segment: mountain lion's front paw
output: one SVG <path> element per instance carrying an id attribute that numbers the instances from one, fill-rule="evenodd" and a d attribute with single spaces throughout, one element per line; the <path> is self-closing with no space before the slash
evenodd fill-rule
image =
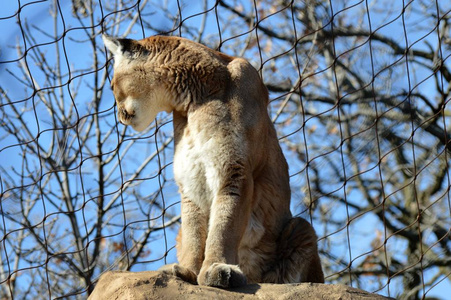
<path id="1" fill-rule="evenodd" d="M 196 284 L 197 282 L 197 275 L 189 269 L 181 266 L 182 265 L 176 264 L 169 264 L 171 265 L 166 265 L 159 268 L 159 271 L 161 271 L 168 274 L 176 276 L 187 282 L 191 283 L 192 284 Z"/>
<path id="2" fill-rule="evenodd" d="M 201 269 L 201 270 L 197 279 L 199 285 L 203 285 L 208 286 L 224 288 L 234 287 L 238 287 L 246 285 L 246 278 L 245 276 L 238 266 L 220 263 L 215 263 L 205 269 Z"/>

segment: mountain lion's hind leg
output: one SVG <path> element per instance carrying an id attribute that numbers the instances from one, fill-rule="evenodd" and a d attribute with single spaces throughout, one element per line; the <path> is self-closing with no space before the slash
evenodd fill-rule
<path id="1" fill-rule="evenodd" d="M 298 217 L 290 220 L 284 228 L 278 241 L 278 257 L 276 261 L 263 276 L 263 282 L 274 283 L 288 283 L 309 282 L 324 283 L 324 276 L 322 270 L 317 248 L 317 237 L 313 228 L 307 221 L 302 218 Z"/>

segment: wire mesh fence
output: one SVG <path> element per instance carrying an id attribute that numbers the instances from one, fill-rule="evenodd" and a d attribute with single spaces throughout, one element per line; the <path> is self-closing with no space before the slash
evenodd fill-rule
<path id="1" fill-rule="evenodd" d="M 109 57 L 100 38 L 101 33 L 138 39 L 157 34 L 182 36 L 234 56 L 245 57 L 259 71 L 270 93 L 269 110 L 290 168 L 293 213 L 309 220 L 316 230 L 327 283 L 341 283 L 401 299 L 446 298 L 451 282 L 450 122 L 451 78 L 451 3 L 447 1 L 351 1 L 345 0 L 283 1 L 244 1 L 230 0 L 174 1 L 124 0 L 22 1 L 2 1 L 0 25 L 4 32 L 0 40 L 0 232 L 0 299 L 85 298 L 92 291 L 99 276 L 107 270 L 153 270 L 164 264 L 175 262 L 175 238 L 180 221 L 179 198 L 172 171 L 173 144 L 171 115 L 162 113 L 146 131 L 139 133 L 118 124 L 113 96 L 109 86 L 112 73 Z"/>

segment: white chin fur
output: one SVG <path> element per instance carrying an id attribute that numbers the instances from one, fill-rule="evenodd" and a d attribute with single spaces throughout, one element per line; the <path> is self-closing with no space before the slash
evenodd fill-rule
<path id="1" fill-rule="evenodd" d="M 138 131 L 142 131 L 146 129 L 155 119 L 157 114 L 165 109 L 156 101 L 150 104 L 149 103 L 145 104 L 138 100 L 137 99 L 127 98 L 124 104 L 124 108 L 130 113 L 134 114 L 134 118 L 128 123 L 133 127 L 134 130 Z"/>
<path id="2" fill-rule="evenodd" d="M 134 130 L 139 132 L 143 131 L 151 124 L 153 120 L 151 122 L 147 122 L 147 123 L 142 122 L 132 123 L 131 125 Z"/>

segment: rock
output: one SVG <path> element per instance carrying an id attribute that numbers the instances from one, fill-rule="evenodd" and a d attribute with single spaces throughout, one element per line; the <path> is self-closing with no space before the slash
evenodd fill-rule
<path id="1" fill-rule="evenodd" d="M 228 300 L 243 299 L 307 299 L 311 300 L 316 299 L 344 300 L 349 299 L 358 300 L 363 299 L 367 300 L 372 299 L 390 299 L 379 295 L 370 293 L 343 285 L 321 284 L 311 283 L 289 284 L 251 284 L 243 287 L 225 290 L 217 288 L 193 285 L 173 276 L 160 272 L 155 271 L 135 272 L 110 271 L 101 276 L 93 292 L 88 299 L 91 300 L 112 300 L 179 299 L 183 300 L 196 299 L 224 299 Z"/>

